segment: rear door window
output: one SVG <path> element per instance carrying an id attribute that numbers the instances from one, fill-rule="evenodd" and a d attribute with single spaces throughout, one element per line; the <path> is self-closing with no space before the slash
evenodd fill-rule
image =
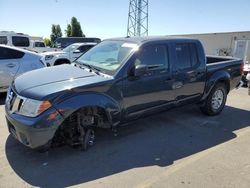
<path id="1" fill-rule="evenodd" d="M 0 58 L 1 60 L 12 59 L 19 59 L 23 57 L 25 53 L 23 52 L 12 49 L 1 47 L 0 48 Z"/>
<path id="2" fill-rule="evenodd" d="M 190 43 L 192 44 L 189 44 L 189 47 L 191 59 L 191 63 L 192 67 L 195 67 L 198 63 L 199 62 L 198 59 L 197 49 L 195 44 L 194 43 Z"/>
<path id="3" fill-rule="evenodd" d="M 0 44 L 5 44 L 6 45 L 8 41 L 7 40 L 7 36 L 0 36 Z"/>
<path id="4" fill-rule="evenodd" d="M 14 46 L 23 47 L 28 47 L 30 45 L 29 38 L 28 37 L 14 36 L 12 38 L 12 42 Z"/>
<path id="5" fill-rule="evenodd" d="M 177 60 L 178 68 L 182 70 L 191 68 L 197 65 L 198 64 L 198 60 L 196 47 L 194 43 L 184 43 L 182 44 L 176 44 L 176 49 L 175 47 L 176 52 L 176 56 Z"/>

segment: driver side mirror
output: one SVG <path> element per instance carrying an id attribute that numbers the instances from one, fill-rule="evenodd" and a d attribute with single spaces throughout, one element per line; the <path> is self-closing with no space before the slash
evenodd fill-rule
<path id="1" fill-rule="evenodd" d="M 74 54 L 79 53 L 80 53 L 80 50 L 76 49 L 78 50 L 73 51 Z"/>
<path id="2" fill-rule="evenodd" d="M 131 69 L 129 76 L 134 77 L 138 77 L 143 76 L 146 72 L 147 74 L 148 69 L 147 65 L 137 65 Z"/>
<path id="3" fill-rule="evenodd" d="M 138 77 L 142 76 L 146 73 L 147 73 L 148 70 L 148 66 L 146 65 L 137 65 L 135 68 L 135 76 Z"/>

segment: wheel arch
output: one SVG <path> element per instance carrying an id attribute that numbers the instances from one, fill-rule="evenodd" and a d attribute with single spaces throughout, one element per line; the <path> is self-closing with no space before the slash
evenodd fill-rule
<path id="1" fill-rule="evenodd" d="M 90 93 L 86 94 L 82 94 L 71 97 L 55 105 L 55 106 L 65 119 L 66 119 L 71 115 L 79 110 L 83 108 L 92 107 L 96 107 L 101 109 L 104 110 L 104 111 L 111 126 L 116 126 L 120 121 L 121 116 L 121 112 L 119 104 L 113 99 L 106 95 L 98 93 Z"/>
<path id="2" fill-rule="evenodd" d="M 57 59 L 54 63 L 54 67 L 56 65 L 60 65 L 61 63 L 59 62 L 66 62 L 66 64 L 70 64 L 71 63 L 69 59 L 65 58 L 59 58 L 61 59 Z"/>
<path id="3" fill-rule="evenodd" d="M 204 94 L 202 98 L 202 101 L 206 99 L 212 90 L 216 85 L 220 83 L 225 85 L 227 92 L 228 94 L 230 90 L 230 81 L 231 77 L 229 73 L 225 71 L 219 71 L 217 72 L 216 72 L 207 80 L 205 88 Z"/>

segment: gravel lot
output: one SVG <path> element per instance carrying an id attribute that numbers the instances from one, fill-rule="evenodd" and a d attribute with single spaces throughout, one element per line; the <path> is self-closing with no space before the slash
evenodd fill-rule
<path id="1" fill-rule="evenodd" d="M 88 151 L 84 152 L 65 146 L 51 150 L 47 153 L 38 153 L 23 146 L 16 141 L 8 134 L 4 114 L 4 97 L 1 93 L 0 104 L 0 187 L 64 187 L 69 186 L 118 188 L 123 187 L 188 187 L 193 188 L 210 187 L 250 187 L 250 98 L 247 94 L 247 89 L 233 90 L 228 97 L 227 105 L 221 115 L 214 117 L 209 117 L 202 115 L 196 106 L 192 105 L 160 113 L 134 122 L 119 129 L 119 136 L 115 138 L 110 131 L 101 131 L 97 133 L 97 144 Z"/>

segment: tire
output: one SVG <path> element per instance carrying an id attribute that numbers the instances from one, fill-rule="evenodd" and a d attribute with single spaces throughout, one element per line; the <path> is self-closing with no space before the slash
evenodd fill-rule
<path id="1" fill-rule="evenodd" d="M 200 107 L 200 110 L 205 114 L 210 116 L 214 116 L 220 114 L 224 107 L 227 99 L 227 90 L 225 84 L 221 83 L 217 84 L 216 84 L 208 96 L 206 100 L 204 105 Z"/>

